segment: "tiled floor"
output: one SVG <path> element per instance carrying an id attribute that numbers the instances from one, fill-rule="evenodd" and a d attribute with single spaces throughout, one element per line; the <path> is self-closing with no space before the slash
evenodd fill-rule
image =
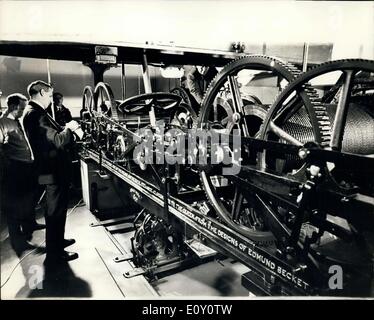
<path id="1" fill-rule="evenodd" d="M 44 267 L 45 254 L 41 252 L 27 252 L 21 262 L 10 247 L 8 239 L 1 243 L 1 299 L 25 298 L 64 298 L 123 299 L 123 295 L 110 275 L 95 248 L 105 248 L 113 251 L 113 255 L 119 254 L 102 228 L 92 228 L 88 225 L 96 220 L 85 207 L 79 207 L 67 218 L 66 233 L 66 238 L 76 238 L 76 243 L 68 249 L 79 253 L 79 259 L 70 262 L 51 272 Z M 32 243 L 44 245 L 44 230 L 34 232 Z"/>
<path id="2" fill-rule="evenodd" d="M 188 297 L 221 297 L 225 296 L 234 297 L 243 296 L 248 297 L 249 293 L 241 284 L 241 274 L 245 273 L 249 271 L 247 267 L 240 263 L 227 258 L 223 260 L 210 260 L 202 264 L 173 273 L 163 277 L 159 280 L 152 282 L 152 285 L 157 293 L 163 297 L 177 298 Z M 130 239 L 132 232 L 122 234 L 116 234 L 115 236 L 118 241 L 124 244 L 125 249 L 129 252 L 130 246 Z M 188 282 L 188 286 L 182 285 Z"/>
<path id="3" fill-rule="evenodd" d="M 123 273 L 132 267 L 128 262 L 114 263 L 113 259 L 120 253 L 108 236 L 103 227 L 90 227 L 90 222 L 96 222 L 96 218 L 83 206 L 77 208 L 68 216 L 66 230 L 66 238 L 75 238 L 77 243 L 67 249 L 79 253 L 79 259 L 60 266 L 57 270 L 50 270 L 43 265 L 45 255 L 41 249 L 31 252 L 27 252 L 20 261 L 11 248 L 8 239 L 1 242 L 1 299 L 54 298 L 111 299 L 140 298 L 154 298 L 158 296 L 179 298 L 190 297 L 248 296 L 248 292 L 240 285 L 240 275 L 249 269 L 238 263 L 234 263 L 228 259 L 221 262 L 213 261 L 170 275 L 150 284 L 144 278 L 138 277 L 126 280 Z M 39 244 L 43 249 L 44 230 L 34 232 L 32 243 Z M 117 240 L 122 241 L 125 247 L 129 239 L 128 235 L 116 236 Z M 44 218 L 40 218 L 38 222 L 43 222 Z M 189 282 L 188 286 L 180 285 Z"/>
<path id="4" fill-rule="evenodd" d="M 156 290 L 161 296 L 170 297 L 200 297 L 204 298 L 215 297 L 248 297 L 249 293 L 245 288 L 241 286 L 241 274 L 248 272 L 249 269 L 240 263 L 234 262 L 230 259 L 226 259 L 222 261 L 211 261 L 193 268 L 184 270 L 161 279 L 153 284 Z M 189 285 L 180 285 L 187 283 Z"/>

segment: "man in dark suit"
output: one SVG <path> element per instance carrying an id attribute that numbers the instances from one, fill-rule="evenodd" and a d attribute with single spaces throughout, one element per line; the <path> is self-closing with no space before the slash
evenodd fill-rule
<path id="1" fill-rule="evenodd" d="M 54 118 L 57 123 L 63 127 L 69 122 L 74 119 L 72 119 L 72 117 L 71 113 L 69 109 L 63 105 L 63 96 L 62 94 L 58 92 L 54 92 L 53 95 L 53 104 L 48 107 L 47 110 L 48 114 Z"/>
<path id="2" fill-rule="evenodd" d="M 31 99 L 24 112 L 23 120 L 25 131 L 29 139 L 34 155 L 39 184 L 45 185 L 47 204 L 47 210 L 45 218 L 46 222 L 46 247 L 47 255 L 46 262 L 65 261 L 69 261 L 78 258 L 78 254 L 76 253 L 65 251 L 64 248 L 74 243 L 75 239 L 64 239 L 65 226 L 67 213 L 68 201 L 68 194 L 71 172 L 71 148 L 74 142 L 74 131 L 79 128 L 76 122 L 66 124 L 64 129 L 55 121 L 49 116 L 46 110 L 52 101 L 53 90 L 52 86 L 45 82 L 39 80 L 31 83 L 28 87 L 28 92 Z"/>
<path id="3" fill-rule="evenodd" d="M 186 85 L 189 90 L 191 94 L 195 99 L 198 104 L 201 105 L 204 95 L 210 83 L 218 73 L 216 69 L 213 67 L 200 66 L 196 66 L 191 68 L 186 75 Z"/>

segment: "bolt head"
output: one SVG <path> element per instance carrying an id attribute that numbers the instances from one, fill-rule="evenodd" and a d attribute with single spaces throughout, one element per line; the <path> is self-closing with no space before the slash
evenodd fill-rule
<path id="1" fill-rule="evenodd" d="M 320 167 L 313 165 L 311 165 L 310 168 L 310 172 L 312 176 L 318 176 L 320 173 Z"/>
<path id="2" fill-rule="evenodd" d="M 234 123 L 238 123 L 239 122 L 241 117 L 240 114 L 236 112 L 236 114 L 235 112 L 232 116 L 232 119 Z"/>
<path id="3" fill-rule="evenodd" d="M 309 152 L 305 149 L 300 149 L 298 154 L 301 159 L 305 159 L 307 157 L 308 153 Z"/>

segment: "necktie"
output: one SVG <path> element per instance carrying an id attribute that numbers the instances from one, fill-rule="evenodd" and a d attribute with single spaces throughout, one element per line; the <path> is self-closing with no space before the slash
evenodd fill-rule
<path id="1" fill-rule="evenodd" d="M 22 131 L 22 127 L 20 122 L 17 118 L 16 121 L 19 129 Z"/>

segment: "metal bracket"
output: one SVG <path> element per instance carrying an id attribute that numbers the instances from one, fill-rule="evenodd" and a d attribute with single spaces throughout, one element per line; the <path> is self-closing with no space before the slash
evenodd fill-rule
<path id="1" fill-rule="evenodd" d="M 131 278 L 142 275 L 146 274 L 146 270 L 142 268 L 135 268 L 135 269 L 128 271 L 123 274 L 125 278 Z"/>
<path id="2" fill-rule="evenodd" d="M 117 256 L 112 260 L 117 263 L 131 260 L 135 257 L 131 254 L 122 254 L 124 255 Z"/>
<path id="3" fill-rule="evenodd" d="M 136 217 L 133 215 L 129 216 L 119 218 L 111 219 L 100 221 L 90 223 L 90 227 L 104 226 L 105 227 L 111 225 L 113 225 L 124 222 L 131 222 Z"/>
<path id="4" fill-rule="evenodd" d="M 201 259 L 208 257 L 215 256 L 217 253 L 217 251 L 207 246 L 200 241 L 196 239 L 190 239 L 184 241 L 191 250 Z"/>
<path id="5" fill-rule="evenodd" d="M 106 227 L 109 232 L 113 233 L 124 232 L 128 232 L 134 230 L 134 226 L 133 223 L 126 222 L 124 223 L 118 224 L 111 226 Z"/>
<path id="6" fill-rule="evenodd" d="M 97 169 L 97 173 L 100 178 L 106 180 L 110 179 L 110 175 L 102 171 L 98 170 Z"/>
<path id="7" fill-rule="evenodd" d="M 312 165 L 307 170 L 310 174 L 309 178 L 303 185 L 300 193 L 297 199 L 298 205 L 299 203 L 299 208 L 296 213 L 296 218 L 291 233 L 288 244 L 290 249 L 296 248 L 298 240 L 300 236 L 301 228 L 306 213 L 305 212 L 306 207 L 312 197 L 316 187 L 316 183 L 319 177 L 321 176 L 319 167 Z"/>

